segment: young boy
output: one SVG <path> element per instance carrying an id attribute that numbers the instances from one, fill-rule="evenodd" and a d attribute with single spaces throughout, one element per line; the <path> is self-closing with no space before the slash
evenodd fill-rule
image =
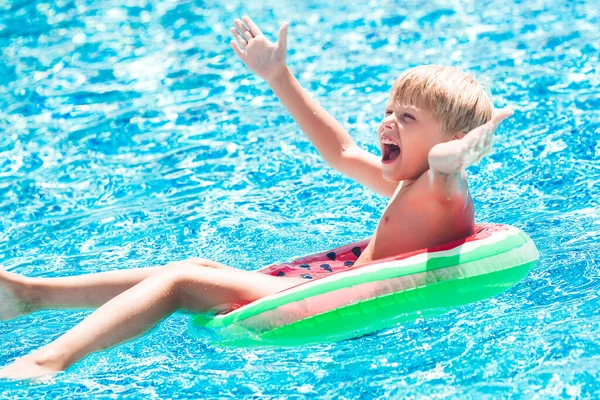
<path id="1" fill-rule="evenodd" d="M 500 122 L 511 115 L 510 111 L 501 112 L 492 117 L 492 103 L 479 84 L 470 77 L 453 68 L 434 66 L 419 67 L 406 71 L 394 83 L 378 133 L 382 154 L 381 160 L 358 147 L 344 129 L 303 90 L 286 65 L 287 23 L 282 26 L 277 44 L 269 42 L 250 18 L 244 16 L 242 21 L 236 19 L 232 33 L 235 39 L 231 44 L 236 54 L 253 72 L 266 81 L 329 165 L 355 180 L 391 199 L 367 247 L 354 264 L 358 265 L 404 252 L 437 245 L 473 234 L 474 212 L 464 169 L 482 158 L 491 149 L 493 133 Z M 64 370 L 90 353 L 104 349 L 142 334 L 168 315 L 179 309 L 201 312 L 208 310 L 228 310 L 232 305 L 248 303 L 306 281 L 301 279 L 269 276 L 236 269 L 206 259 L 192 259 L 152 268 L 125 270 L 62 278 L 31 278 L 0 271 L 0 319 L 6 320 L 40 309 L 56 308 L 99 307 L 94 313 L 54 342 L 0 370 L 0 377 L 23 378 L 38 376 Z"/>

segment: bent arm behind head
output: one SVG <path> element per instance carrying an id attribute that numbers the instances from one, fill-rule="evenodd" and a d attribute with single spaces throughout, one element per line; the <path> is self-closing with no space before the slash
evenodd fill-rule
<path id="1" fill-rule="evenodd" d="M 486 123 L 472 130 L 461 138 L 438 144 L 431 149 L 428 158 L 430 169 L 430 180 L 433 190 L 440 194 L 441 198 L 446 199 L 456 195 L 466 194 L 466 176 L 464 171 L 467 167 L 480 161 L 490 150 L 492 146 L 494 133 L 501 122 L 513 114 L 512 109 L 505 109 L 498 112 Z"/>

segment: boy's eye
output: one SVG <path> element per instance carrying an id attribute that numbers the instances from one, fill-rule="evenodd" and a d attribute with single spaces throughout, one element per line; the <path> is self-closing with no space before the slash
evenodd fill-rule
<path id="1" fill-rule="evenodd" d="M 386 110 L 385 113 L 386 117 L 387 115 L 391 115 L 392 113 L 392 111 L 390 110 Z"/>
<path id="2" fill-rule="evenodd" d="M 416 120 L 414 116 L 410 114 L 406 113 L 403 116 L 403 118 L 407 119 Z"/>

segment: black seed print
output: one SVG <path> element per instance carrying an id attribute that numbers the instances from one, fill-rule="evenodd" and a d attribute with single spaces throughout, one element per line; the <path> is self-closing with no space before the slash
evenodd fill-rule
<path id="1" fill-rule="evenodd" d="M 302 274 L 301 277 L 305 279 L 312 279 L 312 276 L 307 274 Z"/>
<path id="2" fill-rule="evenodd" d="M 361 255 L 361 251 L 360 247 L 357 246 L 357 247 L 352 248 L 351 250 L 353 254 L 357 257 L 359 257 Z"/>
<path id="3" fill-rule="evenodd" d="M 352 261 L 346 261 L 345 260 L 344 265 L 349 267 L 352 266 L 353 266 L 354 262 Z"/>
<path id="4" fill-rule="evenodd" d="M 309 264 L 303 264 L 298 266 L 301 268 L 303 268 L 309 270 L 311 269 Z"/>
<path id="5" fill-rule="evenodd" d="M 285 276 L 285 273 L 282 271 L 278 271 L 276 275 L 277 276 Z"/>
<path id="6" fill-rule="evenodd" d="M 329 264 L 321 264 L 320 267 L 325 270 L 329 272 L 332 272 L 332 270 Z"/>
<path id="7" fill-rule="evenodd" d="M 330 252 L 326 254 L 326 255 L 330 260 L 335 261 L 336 257 L 336 253 L 334 252 Z"/>

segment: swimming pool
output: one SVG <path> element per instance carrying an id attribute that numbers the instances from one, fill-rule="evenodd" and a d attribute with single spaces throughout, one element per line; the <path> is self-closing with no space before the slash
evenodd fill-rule
<path id="1" fill-rule="evenodd" d="M 60 276 L 153 265 L 197 255 L 246 269 L 355 241 L 372 234 L 386 200 L 328 169 L 264 84 L 250 74 L 230 51 L 228 29 L 232 19 L 246 12 L 267 32 L 275 32 L 279 21 L 291 20 L 289 63 L 303 84 L 341 121 L 361 145 L 377 153 L 375 130 L 392 80 L 404 68 L 425 63 L 451 64 L 467 70 L 491 87 L 497 107 L 511 104 L 519 111 L 499 129 L 493 153 L 469 171 L 478 220 L 515 225 L 530 234 L 541 252 L 540 263 L 525 281 L 498 297 L 460 308 L 442 316 L 341 343 L 288 349 L 218 349 L 187 334 L 187 315 L 173 315 L 143 339 L 89 357 L 49 383 L 0 382 L 0 397 L 226 397 L 386 397 L 479 398 L 515 395 L 526 397 L 591 397 L 600 391 L 599 228 L 600 167 L 599 12 L 594 2 L 419 2 L 402 7 L 391 1 L 370 1 L 352 5 L 299 2 L 195 2 L 128 0 L 124 2 L 101 1 L 7 2 L 0 14 L 0 267 L 32 276 Z M 85 311 L 40 312 L 0 326 L 0 366 L 39 347 L 83 319 Z"/>

